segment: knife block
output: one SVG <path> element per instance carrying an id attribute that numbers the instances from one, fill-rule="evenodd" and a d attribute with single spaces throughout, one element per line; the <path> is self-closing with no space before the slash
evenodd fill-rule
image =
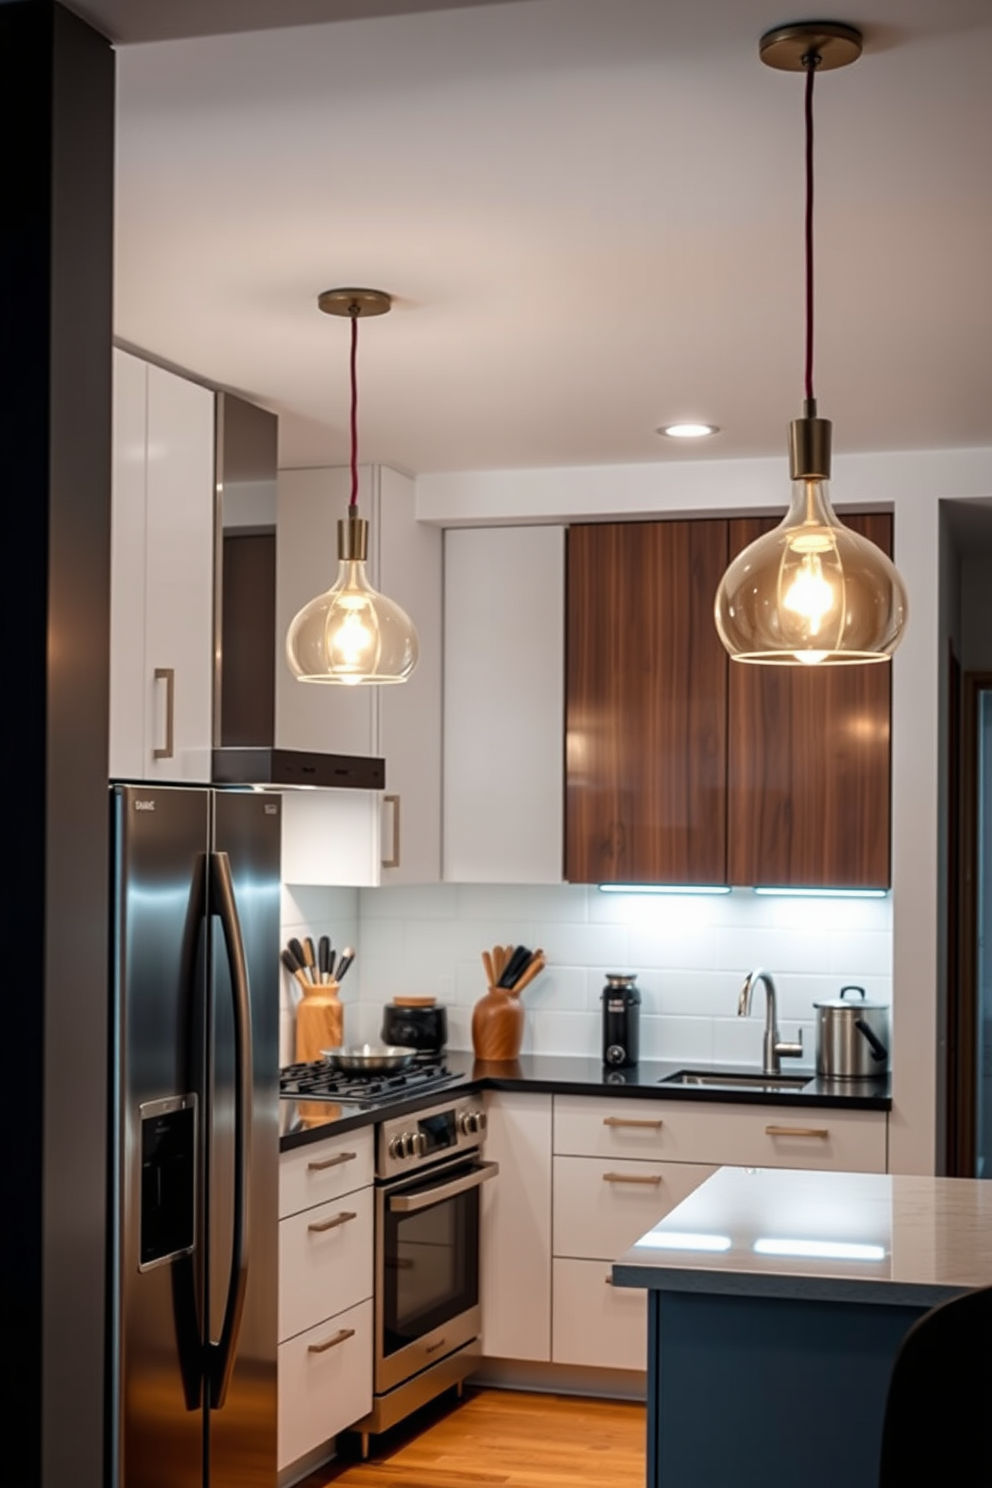
<path id="1" fill-rule="evenodd" d="M 476 1004 L 473 1010 L 472 1025 L 473 1048 L 477 1059 L 492 1062 L 514 1061 L 519 1055 L 524 1031 L 524 1008 L 518 997 L 506 990 L 491 986 L 485 995 Z"/>
<path id="2" fill-rule="evenodd" d="M 340 1047 L 343 1042 L 343 1006 L 338 996 L 338 983 L 332 982 L 305 988 L 303 997 L 296 1010 L 295 1058 L 297 1062 L 310 1062 L 321 1059 L 321 1050 Z"/>

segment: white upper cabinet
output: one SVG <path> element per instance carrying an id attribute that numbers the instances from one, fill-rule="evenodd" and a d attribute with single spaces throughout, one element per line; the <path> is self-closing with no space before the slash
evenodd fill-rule
<path id="1" fill-rule="evenodd" d="M 213 660 L 214 399 L 212 391 L 115 349 L 113 460 L 109 776 L 143 780 L 210 781 Z"/>
<path id="2" fill-rule="evenodd" d="M 532 884 L 562 882 L 564 602 L 564 529 L 558 526 L 448 530 L 445 535 L 443 873 L 447 881 Z"/>
<path id="3" fill-rule="evenodd" d="M 295 614 L 308 601 L 331 586 L 337 575 L 337 522 L 347 514 L 351 473 L 343 467 L 280 471 L 277 525 L 277 571 L 276 746 L 316 752 L 384 757 L 387 783 L 383 796 L 368 794 L 358 823 L 354 803 L 348 806 L 348 849 L 323 826 L 323 848 L 305 829 L 306 806 L 300 806 L 293 836 L 301 842 L 299 881 L 360 884 L 434 882 L 440 879 L 441 745 L 442 537 L 440 529 L 416 522 L 414 480 L 389 468 L 376 466 L 360 469 L 359 512 L 370 521 L 369 576 L 375 587 L 402 606 L 415 622 L 420 642 L 420 660 L 410 680 L 404 684 L 355 688 L 301 684 L 293 677 L 285 657 L 284 636 Z M 367 875 L 354 876 L 367 860 L 369 833 L 376 843 Z"/>

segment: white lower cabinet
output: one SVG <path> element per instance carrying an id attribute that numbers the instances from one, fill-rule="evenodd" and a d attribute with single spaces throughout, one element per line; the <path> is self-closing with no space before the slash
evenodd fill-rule
<path id="1" fill-rule="evenodd" d="M 498 1162 L 500 1171 L 494 1182 L 483 1184 L 481 1207 L 481 1293 L 484 1355 L 491 1357 L 546 1362 L 551 1359 L 551 1204 L 552 1098 L 549 1094 L 489 1092 L 485 1098 L 488 1122 L 485 1146 L 485 1159 Z"/>
<path id="2" fill-rule="evenodd" d="M 374 1210 L 372 1129 L 368 1128 L 285 1152 L 280 1161 L 278 1409 L 278 1465 L 280 1472 L 320 1448 L 371 1409 L 373 1382 L 373 1240 Z"/>
<path id="3" fill-rule="evenodd" d="M 635 1371 L 645 1371 L 647 1356 L 647 1313 L 645 1292 L 612 1286 L 610 1264 L 604 1261 L 557 1258 L 553 1262 L 553 1361 L 558 1364 Z"/>
<path id="4" fill-rule="evenodd" d="M 278 1462 L 280 1470 L 300 1458 L 365 1414 L 371 1406 L 372 1380 L 373 1304 L 371 1298 L 278 1345 Z"/>

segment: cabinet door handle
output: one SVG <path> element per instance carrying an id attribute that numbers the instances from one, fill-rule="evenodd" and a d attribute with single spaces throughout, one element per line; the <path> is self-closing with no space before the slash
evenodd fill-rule
<path id="1" fill-rule="evenodd" d="M 327 1339 L 320 1342 L 308 1345 L 308 1353 L 322 1353 L 342 1343 L 355 1335 L 355 1328 L 343 1328 Z"/>
<path id="2" fill-rule="evenodd" d="M 808 1128 L 778 1125 L 768 1125 L 764 1128 L 766 1134 L 773 1137 L 804 1137 L 826 1139 L 829 1135 L 829 1129 L 823 1128 Z"/>
<path id="3" fill-rule="evenodd" d="M 604 1283 L 609 1286 L 613 1286 L 614 1282 L 611 1275 L 607 1275 L 604 1279 Z"/>
<path id="4" fill-rule="evenodd" d="M 392 851 L 390 856 L 381 860 L 381 867 L 388 869 L 394 869 L 400 867 L 400 821 L 401 803 L 399 794 L 384 794 L 383 799 L 384 806 L 392 806 L 393 810 L 392 843 Z"/>
<path id="5" fill-rule="evenodd" d="M 158 668 L 154 669 L 154 682 L 165 681 L 166 687 L 165 746 L 153 748 L 153 759 L 157 760 L 172 759 L 174 754 L 174 711 L 175 689 L 175 668 Z"/>
<path id="6" fill-rule="evenodd" d="M 622 1118 L 614 1116 L 603 1118 L 603 1126 L 618 1128 L 637 1128 L 658 1130 L 662 1128 L 664 1122 L 660 1119 L 650 1119 Z"/>
<path id="7" fill-rule="evenodd" d="M 602 1174 L 603 1181 L 611 1183 L 621 1183 L 657 1186 L 661 1184 L 663 1180 L 661 1175 L 631 1175 L 618 1173 L 610 1171 Z"/>
<path id="8" fill-rule="evenodd" d="M 356 1212 L 342 1212 L 324 1221 L 313 1222 L 308 1225 L 308 1230 L 317 1233 L 322 1233 L 341 1226 L 357 1217 Z"/>
<path id="9" fill-rule="evenodd" d="M 324 1171 L 357 1158 L 357 1152 L 345 1152 L 323 1159 L 310 1161 L 307 1166 L 309 1171 Z"/>

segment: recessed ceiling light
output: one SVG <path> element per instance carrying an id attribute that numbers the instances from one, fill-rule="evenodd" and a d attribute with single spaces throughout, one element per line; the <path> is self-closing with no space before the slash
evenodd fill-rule
<path id="1" fill-rule="evenodd" d="M 680 439 L 692 439 L 703 438 L 720 432 L 718 426 L 706 423 L 684 422 L 663 426 L 656 431 L 668 437 Z"/>

